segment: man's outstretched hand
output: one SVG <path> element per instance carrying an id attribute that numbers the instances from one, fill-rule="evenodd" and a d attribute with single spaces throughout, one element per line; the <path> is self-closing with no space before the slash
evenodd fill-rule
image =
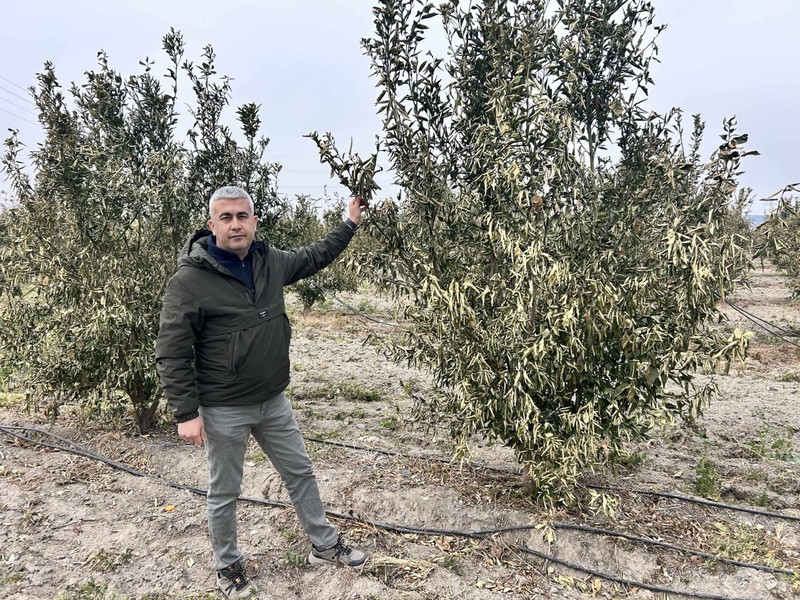
<path id="1" fill-rule="evenodd" d="M 368 203 L 364 200 L 357 197 L 352 197 L 348 203 L 348 218 L 357 225 L 359 225 L 361 221 L 362 210 L 368 209 Z"/>

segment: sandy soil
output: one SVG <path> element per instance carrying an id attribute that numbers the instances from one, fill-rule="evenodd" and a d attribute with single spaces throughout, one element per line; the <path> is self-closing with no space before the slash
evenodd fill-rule
<path id="1" fill-rule="evenodd" d="M 240 545 L 263 598 L 313 600 L 592 598 L 677 598 L 682 596 L 628 586 L 522 552 L 523 546 L 606 576 L 710 598 L 800 598 L 798 575 L 757 570 L 576 526 L 592 526 L 778 570 L 800 571 L 800 352 L 752 325 L 755 337 L 747 364 L 716 380 L 722 393 L 696 425 L 678 424 L 633 447 L 627 464 L 585 480 L 590 485 L 612 486 L 606 493 L 618 503 L 613 517 L 592 511 L 588 504 L 548 514 L 525 500 L 509 450 L 476 441 L 473 465 L 447 464 L 453 450 L 444 431 L 413 420 L 409 393 L 433 393 L 426 374 L 393 364 L 362 343 L 369 331 L 386 336 L 391 328 L 352 317 L 333 304 L 294 316 L 293 381 L 290 392 L 301 426 L 308 441 L 323 496 L 331 511 L 385 524 L 464 531 L 523 525 L 550 527 L 514 531 L 481 539 L 403 533 L 332 516 L 348 541 L 372 554 L 364 570 L 306 565 L 308 547 L 292 510 L 251 502 L 240 503 Z M 202 496 L 170 485 L 206 486 L 205 459 L 201 450 L 179 443 L 171 425 L 148 437 L 97 428 L 76 413 L 63 415 L 55 425 L 15 407 L 13 394 L 0 395 L 0 424 L 42 429 L 151 476 L 137 476 L 84 456 L 38 447 L 0 433 L 0 597 L 26 599 L 183 599 L 216 598 Z M 772 271 L 754 272 L 753 287 L 733 299 L 739 307 L 786 328 L 800 329 L 800 305 L 790 302 L 784 280 Z M 278 476 L 254 446 L 246 461 L 244 495 L 256 499 L 287 500 Z M 384 300 L 356 294 L 348 300 L 378 318 L 389 318 Z M 699 499 L 702 494 L 751 513 L 644 493 L 649 490 Z M 334 445 L 330 442 L 403 453 L 399 456 Z M 45 435 L 40 440 L 58 445 L 68 444 Z M 587 500 L 594 487 L 580 492 Z"/>

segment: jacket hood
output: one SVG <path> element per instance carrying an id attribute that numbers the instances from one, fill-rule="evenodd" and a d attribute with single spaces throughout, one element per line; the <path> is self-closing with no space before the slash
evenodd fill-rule
<path id="1" fill-rule="evenodd" d="M 177 260 L 177 266 L 180 267 L 186 265 L 198 266 L 198 261 L 207 260 L 210 258 L 206 250 L 207 246 L 207 240 L 212 235 L 211 231 L 205 228 L 202 228 L 195 231 L 188 239 L 179 253 Z"/>

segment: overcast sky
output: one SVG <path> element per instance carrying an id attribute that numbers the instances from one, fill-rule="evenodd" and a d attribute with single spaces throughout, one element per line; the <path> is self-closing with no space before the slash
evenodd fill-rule
<path id="1" fill-rule="evenodd" d="M 368 153 L 381 126 L 374 110 L 375 89 L 359 41 L 372 33 L 371 0 L 102 0 L 31 0 L 5 3 L 0 48 L 0 132 L 19 128 L 21 140 L 33 148 L 41 137 L 27 89 L 46 60 L 53 61 L 61 84 L 82 80 L 84 70 L 95 67 L 97 50 L 106 50 L 111 66 L 125 75 L 140 71 L 138 61 L 147 56 L 156 60 L 157 73 L 166 67 L 160 39 L 172 26 L 183 32 L 187 59 L 198 59 L 206 43 L 216 50 L 218 71 L 233 78 L 233 105 L 252 102 L 262 105 L 263 133 L 271 139 L 266 159 L 283 164 L 279 191 L 290 195 L 306 193 L 319 197 L 327 184 L 329 192 L 344 192 L 320 162 L 313 143 L 301 136 L 311 130 L 330 131 L 345 148 L 352 137 L 355 149 Z M 752 187 L 759 198 L 768 196 L 786 184 L 800 181 L 800 0 L 653 0 L 658 22 L 669 24 L 659 39 L 661 64 L 655 65 L 650 107 L 661 112 L 678 105 L 689 115 L 700 112 L 706 123 L 706 156 L 715 147 L 725 116 L 736 115 L 740 131 L 750 133 L 750 146 L 762 154 L 746 161 L 741 183 Z M 388 190 L 392 189 L 387 175 L 378 181 Z M 761 213 L 767 204 L 756 202 L 753 212 Z"/>

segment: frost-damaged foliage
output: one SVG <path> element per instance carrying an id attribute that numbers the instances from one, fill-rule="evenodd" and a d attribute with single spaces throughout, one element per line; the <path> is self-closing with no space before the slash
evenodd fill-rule
<path id="1" fill-rule="evenodd" d="M 385 146 L 405 198 L 374 207 L 364 226 L 384 248 L 361 260 L 367 276 L 405 301 L 404 316 L 415 326 L 402 342 L 390 346 L 393 357 L 431 369 L 443 394 L 421 400 L 422 411 L 448 414 L 462 453 L 471 434 L 481 433 L 510 445 L 530 475 L 539 499 L 569 501 L 578 474 L 612 460 L 627 439 L 646 434 L 656 420 L 668 416 L 696 417 L 714 385 L 695 388 L 692 377 L 698 368 L 722 368 L 745 351 L 746 337 L 738 330 L 728 339 L 710 326 L 721 318 L 716 302 L 745 277 L 748 260 L 735 235 L 721 235 L 723 219 L 732 200 L 745 136 L 736 135 L 733 119 L 726 122 L 722 145 L 706 165 L 698 155 L 703 126 L 697 118 L 686 150 L 679 111 L 662 116 L 645 112 L 641 104 L 650 84 L 649 65 L 656 51 L 652 7 L 647 2 L 598 0 L 550 3 L 503 1 L 472 2 L 467 10 L 450 1 L 439 8 L 413 0 L 383 0 L 375 9 L 375 37 L 364 41 L 380 91 L 377 103 L 384 120 Z M 444 57 L 424 51 L 428 27 L 440 19 L 450 48 Z"/>
<path id="2" fill-rule="evenodd" d="M 261 159 L 268 140 L 257 137 L 259 126 L 258 107 L 248 103 L 237 110 L 246 143 L 240 145 L 220 120 L 230 96 L 229 79 L 215 76 L 213 49 L 206 47 L 200 66 L 183 60 L 184 44 L 180 34 L 172 30 L 162 42 L 171 63 L 163 80 L 153 74 L 150 60 L 143 61 L 143 73 L 125 78 L 109 67 L 105 53 L 98 53 L 98 69 L 86 72 L 85 81 L 64 92 L 56 79 L 54 66 L 47 62 L 32 91 L 46 139 L 31 154 L 33 178 L 28 177 L 22 158 L 23 145 L 14 133 L 7 141 L 2 165 L 12 182 L 17 205 L 6 213 L 4 233 L 0 242 L 0 344 L 19 381 L 29 389 L 34 403 L 44 398 L 51 410 L 72 399 L 98 413 L 121 415 L 129 397 L 141 431 L 149 429 L 161 396 L 152 357 L 162 294 L 188 233 L 206 220 L 208 196 L 218 185 L 236 183 L 248 189 L 256 201 L 256 210 L 268 228 L 280 206 L 273 189 L 278 167 Z M 176 134 L 179 72 L 189 77 L 195 98 L 188 144 L 183 144 Z"/>
<path id="3" fill-rule="evenodd" d="M 758 247 L 757 254 L 771 259 L 779 269 L 789 277 L 794 298 L 800 298 L 800 198 L 790 194 L 800 192 L 800 184 L 791 184 L 773 196 L 778 200 L 778 205 L 768 218 L 758 229 Z"/>
<path id="4" fill-rule="evenodd" d="M 743 247 L 753 246 L 755 235 L 752 223 L 747 216 L 751 209 L 755 198 L 751 188 L 747 187 L 737 190 L 734 198 L 728 206 L 728 210 L 723 221 L 722 229 L 723 233 L 738 236 L 740 243 Z"/>

